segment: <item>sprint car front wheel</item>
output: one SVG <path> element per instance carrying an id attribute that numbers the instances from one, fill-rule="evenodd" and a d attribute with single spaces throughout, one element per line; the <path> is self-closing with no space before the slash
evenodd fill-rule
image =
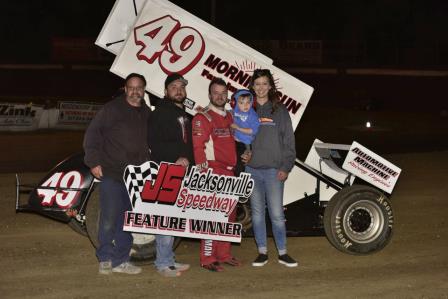
<path id="1" fill-rule="evenodd" d="M 327 238 L 332 245 L 339 250 L 350 254 L 359 255 L 374 253 L 384 248 L 391 239 L 394 217 L 391 205 L 389 200 L 383 193 L 376 189 L 368 186 L 358 185 L 353 185 L 341 190 L 333 196 L 325 210 L 324 217 L 324 227 Z"/>
<path id="2" fill-rule="evenodd" d="M 137 262 L 144 263 L 155 259 L 156 251 L 155 235 L 145 234 L 133 233 L 134 240 L 130 254 L 131 260 Z M 86 227 L 88 236 L 95 249 L 99 246 L 98 238 L 99 222 L 101 210 L 99 202 L 99 192 L 95 191 L 88 200 L 85 213 L 86 219 Z M 173 251 L 177 248 L 182 238 L 175 237 L 173 247 Z"/>

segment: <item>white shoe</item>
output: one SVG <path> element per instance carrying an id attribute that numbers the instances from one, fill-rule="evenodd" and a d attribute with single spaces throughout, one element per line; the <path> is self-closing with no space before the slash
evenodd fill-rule
<path id="1" fill-rule="evenodd" d="M 181 275 L 181 272 L 174 266 L 168 266 L 170 267 L 161 268 L 163 269 L 158 269 L 157 272 L 161 275 L 165 277 L 177 277 Z"/>
<path id="2" fill-rule="evenodd" d="M 142 270 L 141 268 L 136 266 L 129 262 L 125 262 L 121 264 L 113 268 L 112 267 L 112 272 L 122 273 L 127 274 L 138 274 L 142 272 Z"/>
<path id="3" fill-rule="evenodd" d="M 190 267 L 190 265 L 189 264 L 185 264 L 176 262 L 175 261 L 174 266 L 176 269 L 177 270 L 181 272 L 187 271 Z"/>

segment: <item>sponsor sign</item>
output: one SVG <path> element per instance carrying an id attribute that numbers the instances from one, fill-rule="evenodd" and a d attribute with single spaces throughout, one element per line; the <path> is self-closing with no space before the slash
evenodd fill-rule
<path id="1" fill-rule="evenodd" d="M 353 142 L 343 164 L 343 169 L 344 169 L 352 173 L 358 177 L 387 192 L 391 193 L 396 183 L 401 172 L 401 169 L 363 146 L 356 142 Z"/>
<path id="2" fill-rule="evenodd" d="M 0 130 L 7 131 L 19 131 L 34 130 L 38 129 L 39 121 L 43 111 L 43 107 L 32 104 L 22 104 L 0 103 Z"/>
<path id="3" fill-rule="evenodd" d="M 70 102 L 64 102 L 66 101 L 58 103 L 59 110 L 58 125 L 63 126 L 86 127 L 94 117 L 98 111 L 102 106 L 101 104 L 92 103 Z"/>
<path id="4" fill-rule="evenodd" d="M 239 197 L 249 197 L 254 187 L 254 182 L 248 173 L 242 173 L 237 177 L 213 174 L 211 169 L 202 172 L 194 165 L 187 174 L 183 166 L 163 162 L 159 164 L 151 161 L 138 166 L 130 165 L 125 169 L 124 180 L 127 187 L 133 210 L 125 213 L 124 230 L 141 233 L 169 235 L 175 236 L 236 242 L 241 242 L 242 226 L 238 223 L 229 222 L 229 216 L 235 212 Z"/>
<path id="5" fill-rule="evenodd" d="M 147 90 L 159 97 L 163 97 L 164 80 L 168 74 L 175 72 L 182 74 L 190 82 L 187 89 L 189 100 L 186 110 L 194 115 L 198 109 L 209 104 L 208 85 L 213 77 L 222 77 L 227 83 L 231 93 L 240 88 L 247 88 L 254 69 L 261 68 L 269 68 L 273 74 L 279 89 L 281 102 L 285 104 L 291 115 L 293 127 L 297 126 L 311 96 L 313 88 L 272 65 L 270 61 L 263 60 L 261 55 L 255 55 L 253 50 L 208 24 L 180 8 L 167 1 L 157 0 L 147 0 L 137 17 L 135 23 L 111 68 L 112 72 L 124 78 L 131 72 L 138 72 L 148 78 Z"/>

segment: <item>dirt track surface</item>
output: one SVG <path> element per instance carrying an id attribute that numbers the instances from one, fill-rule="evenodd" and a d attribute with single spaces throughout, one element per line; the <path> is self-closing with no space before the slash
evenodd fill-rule
<path id="1" fill-rule="evenodd" d="M 101 276 L 97 274 L 98 266 L 93 248 L 88 239 L 74 232 L 66 225 L 35 214 L 15 213 L 14 174 L 0 174 L 0 298 L 255 298 L 448 298 L 448 228 L 446 215 L 448 211 L 448 151 L 427 153 L 387 155 L 387 158 L 403 168 L 403 173 L 391 199 L 395 214 L 394 236 L 391 243 L 379 253 L 367 256 L 354 256 L 341 253 L 332 247 L 325 237 L 300 237 L 288 239 L 288 252 L 299 260 L 299 267 L 290 269 L 278 264 L 272 240 L 269 245 L 270 259 L 266 267 L 253 268 L 249 263 L 257 256 L 253 239 L 243 239 L 242 244 L 233 248 L 234 255 L 243 260 L 245 264 L 240 268 L 227 267 L 224 273 L 212 273 L 202 270 L 198 264 L 198 241 L 184 240 L 176 251 L 178 261 L 190 263 L 193 267 L 179 278 L 163 278 L 156 273 L 152 265 L 143 265 L 143 273 L 136 276 L 119 275 Z M 22 181 L 34 182 L 42 178 L 43 173 L 25 173 Z"/>

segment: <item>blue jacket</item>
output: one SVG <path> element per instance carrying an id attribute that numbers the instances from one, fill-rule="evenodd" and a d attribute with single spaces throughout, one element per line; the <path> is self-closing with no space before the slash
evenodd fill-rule
<path id="1" fill-rule="evenodd" d="M 250 95 L 251 102 L 250 103 L 251 109 L 247 112 L 243 112 L 239 110 L 237 102 L 235 103 L 235 107 L 233 111 L 234 123 L 242 128 L 248 128 L 252 129 L 252 134 L 245 134 L 241 131 L 235 130 L 234 135 L 236 140 L 245 144 L 251 144 L 255 137 L 258 131 L 258 128 L 260 124 L 259 119 L 257 114 L 252 107 L 253 103 L 253 97 L 248 90 L 240 90 L 234 93 L 235 102 L 241 94 L 245 94 L 248 92 Z"/>

